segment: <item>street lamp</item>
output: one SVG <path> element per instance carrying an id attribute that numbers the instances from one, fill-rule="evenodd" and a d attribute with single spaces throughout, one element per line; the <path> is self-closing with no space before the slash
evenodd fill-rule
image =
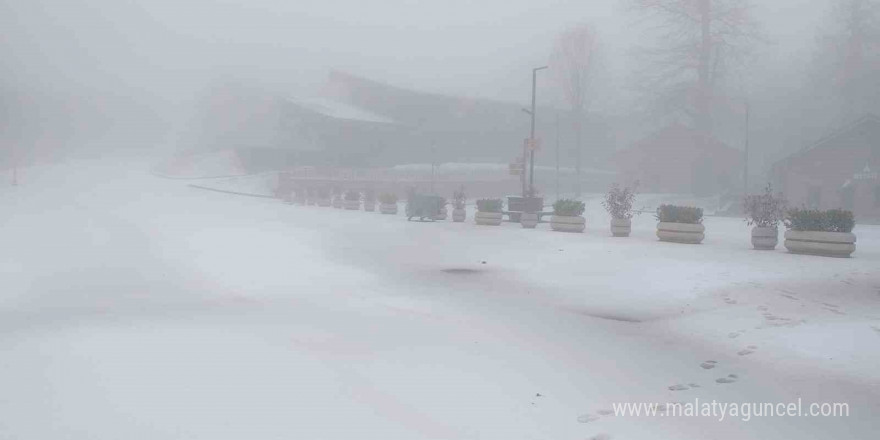
<path id="1" fill-rule="evenodd" d="M 534 169 L 535 141 L 536 105 L 536 80 L 537 72 L 548 68 L 548 66 L 540 66 L 532 69 L 532 91 L 531 110 L 528 112 L 531 118 L 530 141 L 529 174 L 529 197 L 533 197 L 535 193 L 534 188 Z"/>

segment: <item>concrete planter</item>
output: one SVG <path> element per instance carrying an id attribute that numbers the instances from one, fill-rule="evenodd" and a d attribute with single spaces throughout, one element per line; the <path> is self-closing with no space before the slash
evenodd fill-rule
<path id="1" fill-rule="evenodd" d="M 465 209 L 457 208 L 453 209 L 452 216 L 454 222 L 464 222 L 466 218 L 466 213 Z"/>
<path id="2" fill-rule="evenodd" d="M 852 233 L 813 231 L 801 231 L 787 230 L 784 235 L 785 239 L 784 244 L 788 251 L 794 253 L 846 258 L 850 256 L 855 250 L 856 235 Z"/>
<path id="3" fill-rule="evenodd" d="M 392 204 L 387 204 L 383 203 L 379 205 L 380 212 L 381 214 L 396 215 L 398 212 L 398 206 L 396 203 Z"/>
<path id="4" fill-rule="evenodd" d="M 376 206 L 375 202 L 364 202 L 363 209 L 367 212 L 374 212 L 376 207 Z"/>
<path id="5" fill-rule="evenodd" d="M 610 228 L 611 232 L 614 237 L 628 237 L 631 232 L 631 219 L 622 219 L 612 218 L 610 224 Z"/>
<path id="6" fill-rule="evenodd" d="M 751 231 L 751 241 L 754 248 L 758 250 L 774 250 L 778 243 L 778 229 L 775 227 L 762 227 L 754 226 Z"/>
<path id="7" fill-rule="evenodd" d="M 484 225 L 499 226 L 502 221 L 502 213 L 498 212 L 485 212 L 477 211 L 475 216 L 475 220 L 476 224 L 480 225 Z"/>
<path id="8" fill-rule="evenodd" d="M 345 200 L 344 203 L 344 208 L 347 210 L 359 210 L 360 208 L 360 201 L 354 200 Z"/>
<path id="9" fill-rule="evenodd" d="M 318 199 L 317 201 L 317 205 L 320 207 L 330 207 L 331 205 L 331 200 L 329 199 Z"/>
<path id="10" fill-rule="evenodd" d="M 581 233 L 585 228 L 585 218 L 581 216 L 567 216 L 553 215 L 551 218 L 551 229 L 555 231 Z"/>
<path id="11" fill-rule="evenodd" d="M 438 212 L 438 213 L 435 217 L 434 215 L 434 220 L 446 220 L 448 216 L 448 211 L 446 207 L 441 207 Z"/>
<path id="12" fill-rule="evenodd" d="M 343 203 L 342 199 L 336 198 L 338 199 L 333 199 L 332 204 L 333 207 L 339 209 L 343 208 Z"/>
<path id="13" fill-rule="evenodd" d="M 538 215 L 535 213 L 522 213 L 520 217 L 520 223 L 523 228 L 533 229 L 537 226 L 538 222 Z"/>
<path id="14" fill-rule="evenodd" d="M 703 241 L 705 228 L 703 224 L 676 223 L 670 222 L 660 222 L 657 226 L 657 235 L 660 241 L 680 243 L 691 244 L 698 244 Z"/>

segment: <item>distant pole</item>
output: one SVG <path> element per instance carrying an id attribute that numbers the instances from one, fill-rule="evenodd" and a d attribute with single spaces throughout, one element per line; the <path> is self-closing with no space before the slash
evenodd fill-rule
<path id="1" fill-rule="evenodd" d="M 534 167 L 535 145 L 535 135 L 536 113 L 536 75 L 539 70 L 547 69 L 549 66 L 543 66 L 541 67 L 533 68 L 531 109 L 531 125 L 530 136 L 531 144 L 530 142 L 529 175 L 529 196 L 533 197 L 535 193 L 534 190 Z"/>
<path id="2" fill-rule="evenodd" d="M 11 181 L 12 186 L 16 186 L 18 185 L 17 178 L 17 166 L 18 162 L 17 149 L 13 146 L 12 155 L 13 162 L 13 166 L 12 183 Z"/>
<path id="3" fill-rule="evenodd" d="M 559 138 L 559 113 L 557 110 L 556 115 L 556 149 L 555 153 L 556 159 L 556 199 L 558 202 L 559 198 L 559 149 L 560 145 Z"/>
<path id="4" fill-rule="evenodd" d="M 435 194 L 435 188 L 434 184 L 435 176 L 435 144 L 433 141 L 431 144 L 431 178 L 430 189 L 431 194 Z"/>
<path id="5" fill-rule="evenodd" d="M 745 147 L 744 170 L 744 195 L 748 195 L 749 191 L 749 134 L 750 112 L 750 104 L 747 98 L 746 103 L 745 126 Z"/>

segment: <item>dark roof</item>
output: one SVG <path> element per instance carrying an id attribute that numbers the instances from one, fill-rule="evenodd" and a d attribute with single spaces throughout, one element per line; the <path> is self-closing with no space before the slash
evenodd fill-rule
<path id="1" fill-rule="evenodd" d="M 693 148 L 699 143 L 703 141 L 696 130 L 679 123 L 674 123 L 660 129 L 637 141 L 625 149 L 618 152 L 625 154 L 629 151 L 644 150 L 651 150 L 660 148 L 667 149 L 672 149 Z M 708 145 L 702 146 L 711 150 L 725 149 L 739 152 L 740 150 L 734 148 L 722 142 L 713 136 L 709 136 L 708 141 Z"/>
<path id="2" fill-rule="evenodd" d="M 851 132 L 866 124 L 874 124 L 880 126 L 880 117 L 872 113 L 867 113 L 850 122 L 845 124 L 811 144 L 788 156 L 775 162 L 773 168 L 779 165 L 801 157 L 813 150 L 824 147 L 839 137 Z"/>

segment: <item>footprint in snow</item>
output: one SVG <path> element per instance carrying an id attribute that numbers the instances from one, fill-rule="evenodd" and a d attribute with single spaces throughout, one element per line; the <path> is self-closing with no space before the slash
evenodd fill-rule
<path id="1" fill-rule="evenodd" d="M 731 374 L 726 377 L 724 377 L 716 379 L 716 383 L 723 384 L 727 384 L 736 382 L 738 380 L 738 376 L 734 374 Z"/>
<path id="2" fill-rule="evenodd" d="M 704 369 L 712 369 L 716 367 L 717 362 L 713 360 L 709 360 L 700 364 L 700 367 Z"/>
<path id="3" fill-rule="evenodd" d="M 751 345 L 746 348 L 742 350 L 740 350 L 737 354 L 741 356 L 749 355 L 753 353 L 757 348 L 756 346 L 752 345 Z"/>
<path id="4" fill-rule="evenodd" d="M 871 326 L 872 329 L 877 332 L 880 333 L 880 327 L 875 326 Z"/>
<path id="5" fill-rule="evenodd" d="M 676 384 L 668 387 L 669 391 L 681 391 L 690 389 L 690 387 L 686 385 L 682 384 Z"/>
<path id="6" fill-rule="evenodd" d="M 611 440 L 612 438 L 609 434 L 603 433 L 601 433 L 596 435 L 589 438 L 588 440 Z"/>
<path id="7" fill-rule="evenodd" d="M 602 416 L 608 416 L 614 414 L 614 413 L 612 410 L 608 409 L 600 409 L 602 410 L 598 410 L 597 413 L 598 414 Z"/>
<path id="8" fill-rule="evenodd" d="M 735 338 L 741 335 L 741 333 L 739 332 L 732 332 L 728 334 L 729 339 L 730 338 Z"/>
<path id="9" fill-rule="evenodd" d="M 599 417 L 595 415 L 589 414 L 585 414 L 578 416 L 577 421 L 580 423 L 588 423 L 593 422 L 599 419 Z"/>
<path id="10" fill-rule="evenodd" d="M 731 298 L 727 297 L 725 297 L 724 300 L 724 302 L 730 305 L 734 305 L 737 304 L 737 301 Z"/>

